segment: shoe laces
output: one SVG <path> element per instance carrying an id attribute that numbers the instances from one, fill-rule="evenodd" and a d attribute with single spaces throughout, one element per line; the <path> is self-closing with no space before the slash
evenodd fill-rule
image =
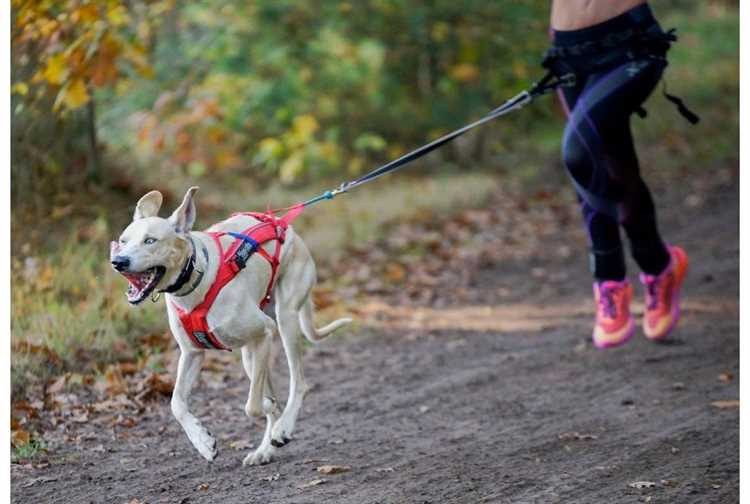
<path id="1" fill-rule="evenodd" d="M 599 295 L 599 305 L 603 314 L 612 319 L 616 318 L 617 314 L 617 296 L 620 290 L 618 287 L 610 286 L 600 286 Z"/>
<path id="2" fill-rule="evenodd" d="M 647 276 L 644 282 L 646 289 L 646 293 L 647 309 L 652 310 L 656 309 L 661 301 L 665 298 L 665 293 L 671 284 L 671 279 L 672 277 L 669 270 L 657 276 Z"/>

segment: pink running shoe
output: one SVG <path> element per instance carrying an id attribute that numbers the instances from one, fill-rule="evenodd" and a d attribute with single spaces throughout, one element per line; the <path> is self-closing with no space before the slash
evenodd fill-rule
<path id="1" fill-rule="evenodd" d="M 633 294 L 633 288 L 627 280 L 619 281 L 610 281 L 612 280 L 594 283 L 594 293 L 597 309 L 595 326 L 592 337 L 594 345 L 601 349 L 620 345 L 629 340 L 634 331 L 635 324 L 630 312 L 630 304 Z"/>
<path id="2" fill-rule="evenodd" d="M 657 341 L 665 339 L 676 325 L 680 316 L 680 290 L 688 269 L 688 256 L 682 248 L 670 245 L 669 250 L 671 258 L 670 262 L 666 269 L 658 275 L 649 275 L 641 273 L 640 278 L 646 289 L 646 306 L 644 311 L 643 324 L 644 332 L 647 338 L 653 341 Z"/>

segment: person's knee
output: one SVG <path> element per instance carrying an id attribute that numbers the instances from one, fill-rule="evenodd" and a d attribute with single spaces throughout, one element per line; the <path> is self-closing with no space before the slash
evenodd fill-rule
<path id="1" fill-rule="evenodd" d="M 586 185 L 590 179 L 594 169 L 594 165 L 592 157 L 581 140 L 575 135 L 565 133 L 562 148 L 562 158 L 565 168 L 574 179 L 580 184 Z"/>

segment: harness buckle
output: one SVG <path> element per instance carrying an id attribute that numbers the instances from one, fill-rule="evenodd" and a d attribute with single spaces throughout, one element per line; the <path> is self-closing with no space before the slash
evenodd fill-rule
<path id="1" fill-rule="evenodd" d="M 256 250 L 256 247 L 251 243 L 247 241 L 244 241 L 237 250 L 234 256 L 234 260 L 230 263 L 237 267 L 237 272 L 245 267 L 248 260 Z"/>

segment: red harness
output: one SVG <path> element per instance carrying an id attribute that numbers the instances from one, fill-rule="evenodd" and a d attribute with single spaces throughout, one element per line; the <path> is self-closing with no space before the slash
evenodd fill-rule
<path id="1" fill-rule="evenodd" d="M 228 232 L 206 232 L 214 239 L 220 254 L 220 264 L 214 282 L 207 292 L 203 301 L 189 312 L 182 309 L 172 302 L 172 306 L 175 310 L 188 336 L 197 348 L 210 349 L 231 350 L 222 344 L 208 326 L 207 315 L 212 305 L 222 288 L 228 284 L 246 265 L 251 256 L 257 252 L 267 260 L 271 267 L 271 274 L 265 295 L 260 302 L 260 308 L 264 309 L 271 299 L 271 294 L 277 274 L 282 245 L 289 225 L 303 210 L 302 204 L 291 208 L 287 214 L 278 219 L 271 211 L 265 213 L 245 212 L 233 214 L 232 217 L 241 215 L 252 217 L 261 221 L 240 233 Z M 233 236 L 235 240 L 227 250 L 223 249 L 220 238 L 227 235 Z M 276 241 L 275 252 L 271 256 L 262 246 L 272 240 Z"/>

